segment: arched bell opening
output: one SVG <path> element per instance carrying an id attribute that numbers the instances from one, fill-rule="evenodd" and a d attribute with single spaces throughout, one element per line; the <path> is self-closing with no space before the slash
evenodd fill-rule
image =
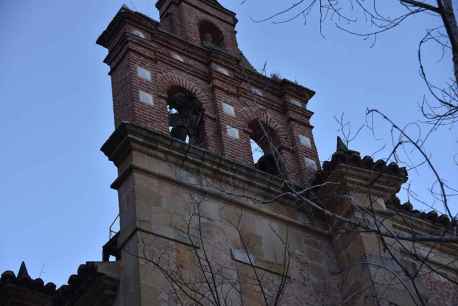
<path id="1" fill-rule="evenodd" d="M 204 20 L 199 23 L 199 33 L 201 42 L 203 46 L 210 47 L 214 47 L 222 49 L 224 49 L 224 36 L 221 30 L 212 23 L 208 21 Z"/>
<path id="2" fill-rule="evenodd" d="M 280 157 L 280 153 L 281 147 L 279 138 L 277 134 L 273 129 L 262 123 L 258 120 L 254 120 L 248 126 L 251 132 L 250 135 L 250 144 L 253 162 L 255 163 L 255 168 L 262 171 L 278 176 L 284 173 L 284 169 Z"/>
<path id="3" fill-rule="evenodd" d="M 199 100 L 190 92 L 185 89 L 178 87 L 173 87 L 167 93 L 167 105 L 169 128 L 170 136 L 179 140 L 190 144 L 202 146 L 204 137 L 203 116 L 204 113 L 203 108 Z"/>

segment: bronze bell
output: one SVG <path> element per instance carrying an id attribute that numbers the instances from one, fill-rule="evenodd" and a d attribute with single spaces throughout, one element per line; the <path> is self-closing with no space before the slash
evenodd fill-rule
<path id="1" fill-rule="evenodd" d="M 177 127 L 173 127 L 171 131 L 171 136 L 174 138 L 176 138 L 182 141 L 186 141 L 187 134 L 187 130 L 186 127 L 182 126 L 175 126 Z"/>

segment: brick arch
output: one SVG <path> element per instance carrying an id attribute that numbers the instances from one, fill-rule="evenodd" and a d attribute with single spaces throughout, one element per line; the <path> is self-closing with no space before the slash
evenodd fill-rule
<path id="1" fill-rule="evenodd" d="M 214 22 L 209 19 L 204 17 L 204 18 L 199 19 L 197 23 L 197 28 L 200 42 L 203 43 L 202 30 L 206 30 L 211 34 L 213 39 L 222 40 L 218 42 L 217 42 L 216 46 L 224 48 L 226 47 L 226 36 L 222 29 Z M 220 45 L 218 46 L 218 44 L 222 44 Z"/>
<path id="2" fill-rule="evenodd" d="M 203 106 L 208 105 L 209 100 L 208 96 L 204 93 L 200 87 L 191 81 L 187 78 L 179 75 L 176 73 L 167 72 L 169 73 L 162 73 L 158 75 L 156 86 L 157 86 L 158 94 L 166 97 L 169 89 L 173 87 L 179 87 L 184 89 L 188 91 L 192 94 L 201 102 Z"/>
<path id="3" fill-rule="evenodd" d="M 249 108 L 244 108 L 242 112 L 243 116 L 246 126 L 248 126 L 252 121 L 258 120 L 274 131 L 279 139 L 282 145 L 288 145 L 288 134 L 285 128 L 280 124 L 271 116 L 266 108 L 260 107 L 247 107 Z"/>

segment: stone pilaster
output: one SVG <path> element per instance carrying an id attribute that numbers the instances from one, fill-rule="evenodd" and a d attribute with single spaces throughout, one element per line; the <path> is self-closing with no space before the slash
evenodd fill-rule
<path id="1" fill-rule="evenodd" d="M 390 258 L 384 251 L 380 238 L 369 230 L 374 228 L 373 218 L 389 217 L 392 212 L 386 208 L 386 201 L 399 191 L 401 185 L 407 180 L 407 174 L 404 168 L 400 168 L 394 163 L 388 165 L 383 161 L 374 161 L 369 157 L 361 158 L 359 153 L 343 147 L 334 154 L 331 161 L 324 163 L 323 170 L 319 174 L 319 183 L 325 184 L 321 190 L 320 197 L 325 208 L 335 214 L 330 220 L 331 229 L 338 262 L 342 276 L 342 288 L 343 306 L 371 306 L 390 305 L 390 301 L 385 298 L 392 288 L 386 288 L 382 283 L 388 283 L 392 276 L 385 269 L 390 266 Z M 405 299 L 402 305 L 411 305 Z"/>

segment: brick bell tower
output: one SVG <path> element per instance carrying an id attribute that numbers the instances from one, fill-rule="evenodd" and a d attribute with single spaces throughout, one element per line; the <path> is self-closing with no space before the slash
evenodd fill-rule
<path id="1" fill-rule="evenodd" d="M 264 153 L 273 153 L 264 136 L 267 135 L 281 157 L 286 177 L 297 183 L 307 183 L 319 166 L 319 161 L 313 138 L 310 120 L 312 113 L 305 107 L 315 92 L 285 79 L 267 77 L 254 70 L 237 46 L 235 26 L 237 21 L 234 13 L 224 8 L 216 1 L 178 1 L 157 1 L 156 6 L 159 10 L 161 19 L 159 23 L 124 6 L 98 40 L 98 44 L 108 49 L 109 53 L 104 62 L 109 65 L 113 91 L 115 122 L 117 127 L 126 122 L 191 143 L 218 155 L 249 166 L 253 165 L 250 140 L 258 145 Z M 275 175 L 278 169 L 270 169 Z M 264 170 L 272 167 L 267 165 Z"/>
<path id="2" fill-rule="evenodd" d="M 115 255 L 120 266 L 120 285 L 116 305 L 172 305 L 170 294 L 166 292 L 167 282 L 145 257 L 145 249 L 168 250 L 168 258 L 172 258 L 175 266 L 192 267 L 192 250 L 202 248 L 183 234 L 182 223 L 176 220 L 190 211 L 189 192 L 205 194 L 207 201 L 204 211 L 213 222 L 207 225 L 210 233 L 225 232 L 222 238 L 231 237 L 222 219 L 244 206 L 247 223 L 243 233 L 253 238 L 253 255 L 265 264 L 264 271 L 279 265 L 276 254 L 282 247 L 260 222 L 273 222 L 285 228 L 294 224 L 298 229 L 305 228 L 305 216 L 291 205 L 267 207 L 247 200 L 261 194 L 265 199 L 280 194 L 285 179 L 295 185 L 309 185 L 320 166 L 310 123 L 312 113 L 306 107 L 314 92 L 289 80 L 276 77 L 267 77 L 254 69 L 238 47 L 235 28 L 237 21 L 235 14 L 214 0 L 160 0 L 155 4 L 160 13 L 159 22 L 123 6 L 96 42 L 109 51 L 104 61 L 110 68 L 113 95 L 115 131 L 101 149 L 118 168 L 118 176 L 111 186 L 118 191 L 119 205 L 120 231 L 104 248 L 104 258 Z M 230 248 L 221 257 L 230 256 L 240 243 L 234 238 L 229 242 Z M 331 259 L 326 255 L 315 260 L 323 260 L 323 274 Z M 294 230 L 298 241 L 304 238 L 301 230 Z M 311 220 L 317 224 L 310 231 L 320 231 L 320 222 Z M 330 242 L 323 240 L 323 248 L 331 248 Z M 253 302 L 248 305 L 258 305 L 254 296 L 248 294 Z M 305 251 L 303 242 L 295 248 Z M 260 152 L 252 154 L 253 145 Z M 221 237 L 212 237 L 213 241 L 221 241 Z M 228 261 L 231 266 L 240 261 Z"/>

